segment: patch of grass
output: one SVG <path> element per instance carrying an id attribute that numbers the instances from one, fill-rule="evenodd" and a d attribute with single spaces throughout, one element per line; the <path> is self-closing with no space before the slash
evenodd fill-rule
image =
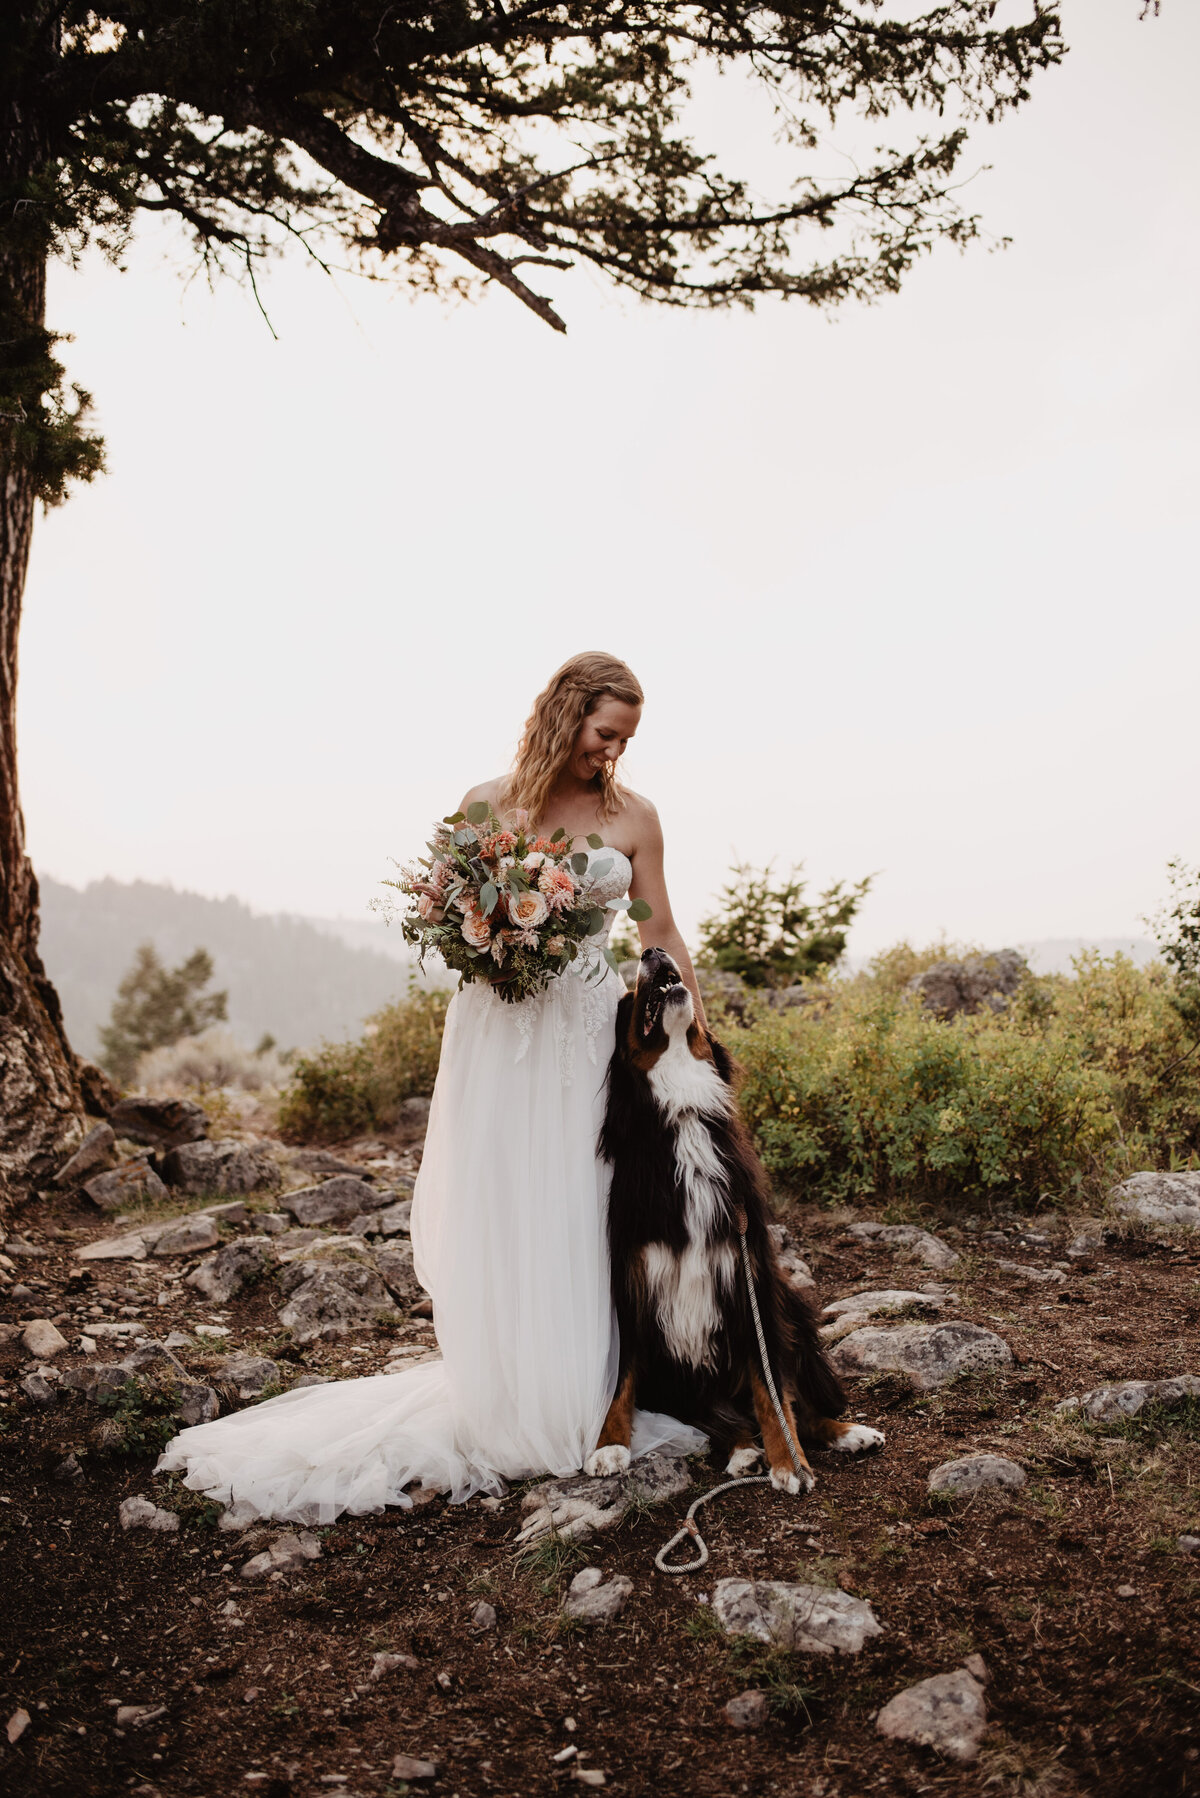
<path id="1" fill-rule="evenodd" d="M 131 1459 L 157 1458 L 168 1441 L 178 1432 L 177 1393 L 173 1388 L 161 1387 L 131 1375 L 119 1388 L 97 1394 L 97 1405 L 105 1415 L 97 1431 L 97 1447 L 103 1454 L 124 1456 Z"/>
<path id="2" fill-rule="evenodd" d="M 1129 1442 L 1149 1445 L 1164 1442 L 1200 1442 L 1200 1397 L 1188 1395 L 1181 1404 L 1167 1405 L 1157 1401 L 1147 1404 L 1135 1416 L 1095 1423 L 1085 1419 L 1080 1426 L 1087 1435 L 1122 1439 Z"/>
<path id="3" fill-rule="evenodd" d="M 518 1572 L 534 1583 L 543 1596 L 556 1595 L 565 1579 L 589 1559 L 584 1547 L 553 1530 L 518 1550 L 515 1561 Z"/>
<path id="4" fill-rule="evenodd" d="M 174 1511 L 180 1517 L 182 1529 L 196 1528 L 205 1529 L 215 1529 L 224 1507 L 182 1484 L 175 1476 L 168 1476 L 168 1492 L 162 1508 Z"/>
<path id="5" fill-rule="evenodd" d="M 762 1645 L 744 1636 L 731 1640 L 728 1653 L 731 1673 L 739 1680 L 762 1691 L 773 1713 L 777 1716 L 794 1719 L 802 1716 L 810 1728 L 813 1722 L 810 1706 L 819 1696 L 817 1689 L 804 1683 L 799 1676 L 803 1667 L 800 1658 L 790 1650 Z"/>
<path id="6" fill-rule="evenodd" d="M 693 1641 L 702 1645 L 724 1644 L 725 1638 L 724 1630 L 710 1605 L 697 1605 L 684 1622 L 684 1633 Z"/>

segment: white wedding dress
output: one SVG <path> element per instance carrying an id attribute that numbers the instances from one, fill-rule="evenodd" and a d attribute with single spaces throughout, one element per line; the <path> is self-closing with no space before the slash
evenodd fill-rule
<path id="1" fill-rule="evenodd" d="M 610 1295 L 606 1230 L 607 1166 L 595 1154 L 621 982 L 598 958 L 608 925 L 586 955 L 534 997 L 511 1005 L 482 983 L 465 986 L 451 1001 L 411 1218 L 416 1275 L 431 1297 L 441 1358 L 402 1371 L 302 1388 L 178 1434 L 166 1447 L 156 1470 L 181 1472 L 186 1485 L 249 1515 L 318 1523 L 408 1502 L 403 1490 L 409 1484 L 435 1487 L 459 1502 L 478 1492 L 501 1493 L 507 1479 L 575 1473 L 595 1445 L 615 1384 L 618 1340 Z M 669 1417 L 638 1413 L 632 1452 L 694 1452 L 706 1445 L 703 1434 Z M 591 852 L 590 896 L 599 904 L 626 891 L 633 871 L 625 855 L 606 849 Z"/>

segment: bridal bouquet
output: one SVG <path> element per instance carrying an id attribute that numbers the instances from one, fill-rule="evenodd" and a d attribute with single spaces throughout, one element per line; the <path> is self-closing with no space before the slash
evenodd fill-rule
<path id="1" fill-rule="evenodd" d="M 646 901 L 612 898 L 602 907 L 587 897 L 592 883 L 610 870 L 612 861 L 572 851 L 571 840 L 561 828 L 548 837 L 530 834 L 527 812 L 515 811 L 511 828 L 503 824 L 489 804 L 480 801 L 438 823 L 428 844 L 429 856 L 401 869 L 401 879 L 384 881 L 411 901 L 401 918 L 404 939 L 417 947 L 419 964 L 433 950 L 466 981 L 486 980 L 504 999 L 515 1003 L 536 992 L 571 965 L 605 926 L 605 911 L 625 911 L 634 922 L 652 915 Z M 607 946 L 596 957 L 590 978 L 619 965 Z M 604 849 L 599 835 L 586 837 L 591 850 Z"/>

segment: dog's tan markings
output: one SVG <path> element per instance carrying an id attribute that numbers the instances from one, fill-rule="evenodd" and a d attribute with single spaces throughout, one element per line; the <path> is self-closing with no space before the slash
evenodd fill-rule
<path id="1" fill-rule="evenodd" d="M 714 1058 L 708 1035 L 697 1022 L 693 1021 L 687 1032 L 687 1040 L 689 1049 L 694 1058 L 698 1060 L 713 1062 Z"/>
<path id="2" fill-rule="evenodd" d="M 789 1394 L 781 1394 L 781 1404 L 786 1422 L 799 1451 L 801 1471 L 798 1481 L 789 1446 L 782 1430 L 766 1385 L 758 1373 L 752 1371 L 750 1378 L 754 1405 L 768 1465 L 774 1482 L 794 1491 L 798 1484 L 806 1491 L 815 1483 L 815 1476 L 798 1444 L 798 1434 Z"/>
<path id="3" fill-rule="evenodd" d="M 634 1406 L 635 1376 L 632 1368 L 626 1372 L 610 1404 L 597 1444 L 597 1449 L 618 1445 L 628 1448 L 630 1444 Z"/>

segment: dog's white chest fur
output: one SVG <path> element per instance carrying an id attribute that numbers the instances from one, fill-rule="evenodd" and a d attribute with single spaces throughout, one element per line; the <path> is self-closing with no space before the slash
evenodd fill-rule
<path id="1" fill-rule="evenodd" d="M 727 1116 L 733 1099 L 712 1063 L 692 1056 L 685 1033 L 692 1014 L 688 1011 L 664 1018 L 670 1045 L 648 1074 L 650 1087 L 673 1137 L 676 1170 L 684 1196 L 688 1244 L 680 1254 L 662 1244 L 649 1245 L 644 1252 L 645 1277 L 665 1341 L 677 1361 L 696 1367 L 710 1364 L 721 1315 L 720 1294 L 731 1292 L 736 1273 L 736 1257 L 731 1243 L 716 1245 L 710 1241 L 727 1193 L 727 1174 L 716 1152 L 706 1119 Z"/>

